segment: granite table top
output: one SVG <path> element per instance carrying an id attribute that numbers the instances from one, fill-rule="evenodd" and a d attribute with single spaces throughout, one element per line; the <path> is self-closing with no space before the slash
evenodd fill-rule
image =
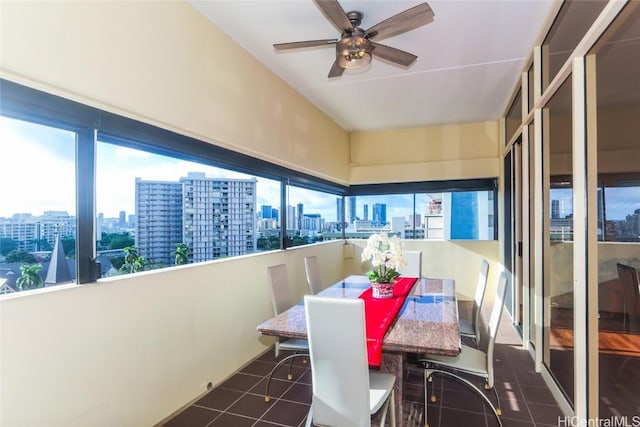
<path id="1" fill-rule="evenodd" d="M 396 318 L 389 328 L 383 341 L 382 352 L 422 353 L 455 356 L 460 352 L 460 342 L 457 305 L 454 280 L 444 279 L 419 278 L 407 297 Z M 257 328 L 260 334 L 293 338 L 306 338 L 306 325 L 303 301 L 290 309 L 260 324 Z M 360 294 L 370 286 L 367 277 L 363 275 L 352 275 L 318 293 L 326 297 L 358 298 Z"/>

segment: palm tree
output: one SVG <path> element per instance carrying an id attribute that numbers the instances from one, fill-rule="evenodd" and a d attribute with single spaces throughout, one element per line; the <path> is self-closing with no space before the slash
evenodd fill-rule
<path id="1" fill-rule="evenodd" d="M 148 261 L 144 257 L 140 256 L 137 249 L 133 246 L 122 248 L 125 253 L 124 262 L 120 269 L 120 273 L 132 273 L 142 271 L 147 267 Z"/>
<path id="2" fill-rule="evenodd" d="M 187 245 L 183 243 L 178 243 L 176 247 L 176 251 L 174 252 L 175 256 L 175 265 L 182 265 L 187 263 L 188 259 L 189 249 Z"/>
<path id="3" fill-rule="evenodd" d="M 16 283 L 20 290 L 39 288 L 44 286 L 44 283 L 42 279 L 39 275 L 42 265 L 38 264 L 23 264 L 20 266 L 21 272 L 21 276 L 17 279 Z"/>

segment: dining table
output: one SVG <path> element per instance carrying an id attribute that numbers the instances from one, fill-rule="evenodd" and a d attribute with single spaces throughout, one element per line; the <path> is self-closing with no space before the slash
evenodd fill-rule
<path id="1" fill-rule="evenodd" d="M 458 306 L 456 299 L 454 279 L 445 279 L 422 277 L 413 279 L 415 283 L 407 294 L 394 319 L 386 331 L 382 340 L 382 351 L 380 365 L 371 368 L 396 375 L 395 393 L 396 407 L 398 420 L 403 420 L 403 403 L 404 382 L 409 354 L 433 354 L 449 356 L 457 356 L 461 348 L 459 329 Z M 260 324 L 257 328 L 259 333 L 263 335 L 292 338 L 307 338 L 304 302 L 299 303 L 278 315 Z M 371 285 L 366 275 L 351 275 L 323 290 L 317 295 L 336 298 L 359 298 Z M 367 317 L 365 308 L 365 323 Z"/>

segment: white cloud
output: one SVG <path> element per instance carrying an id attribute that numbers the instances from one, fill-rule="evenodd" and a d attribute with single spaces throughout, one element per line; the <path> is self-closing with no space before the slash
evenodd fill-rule
<path id="1" fill-rule="evenodd" d="M 62 210 L 71 213 L 75 212 L 75 178 L 74 135 L 69 132 L 57 130 L 0 117 L 0 150 L 3 154 L 3 161 L 0 170 L 0 192 L 4 201 L 0 206 L 0 216 L 8 217 L 15 213 L 31 213 L 37 215 L 42 214 L 43 210 Z"/>

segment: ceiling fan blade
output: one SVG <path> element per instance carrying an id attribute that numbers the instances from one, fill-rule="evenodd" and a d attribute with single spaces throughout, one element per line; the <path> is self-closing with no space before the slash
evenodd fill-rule
<path id="1" fill-rule="evenodd" d="M 338 65 L 337 59 L 333 64 L 328 75 L 329 78 L 338 77 L 339 77 L 343 74 L 345 69 Z"/>
<path id="2" fill-rule="evenodd" d="M 321 40 L 315 40 L 294 42 L 284 43 L 279 43 L 273 45 L 276 50 L 283 50 L 301 48 L 319 46 L 324 46 L 335 45 L 338 40 L 336 39 L 325 39 Z"/>
<path id="3" fill-rule="evenodd" d="M 374 47 L 372 52 L 373 56 L 407 67 L 413 63 L 417 58 L 417 56 L 407 52 L 388 46 L 371 42 Z"/>
<path id="4" fill-rule="evenodd" d="M 433 21 L 434 13 L 426 2 L 418 5 L 395 15 L 377 24 L 365 31 L 367 38 L 379 40 L 408 31 L 427 24 Z"/>
<path id="5" fill-rule="evenodd" d="M 317 5 L 323 12 L 327 18 L 329 20 L 338 28 L 341 33 L 347 31 L 351 32 L 353 30 L 353 26 L 347 15 L 337 0 L 314 0 Z"/>

